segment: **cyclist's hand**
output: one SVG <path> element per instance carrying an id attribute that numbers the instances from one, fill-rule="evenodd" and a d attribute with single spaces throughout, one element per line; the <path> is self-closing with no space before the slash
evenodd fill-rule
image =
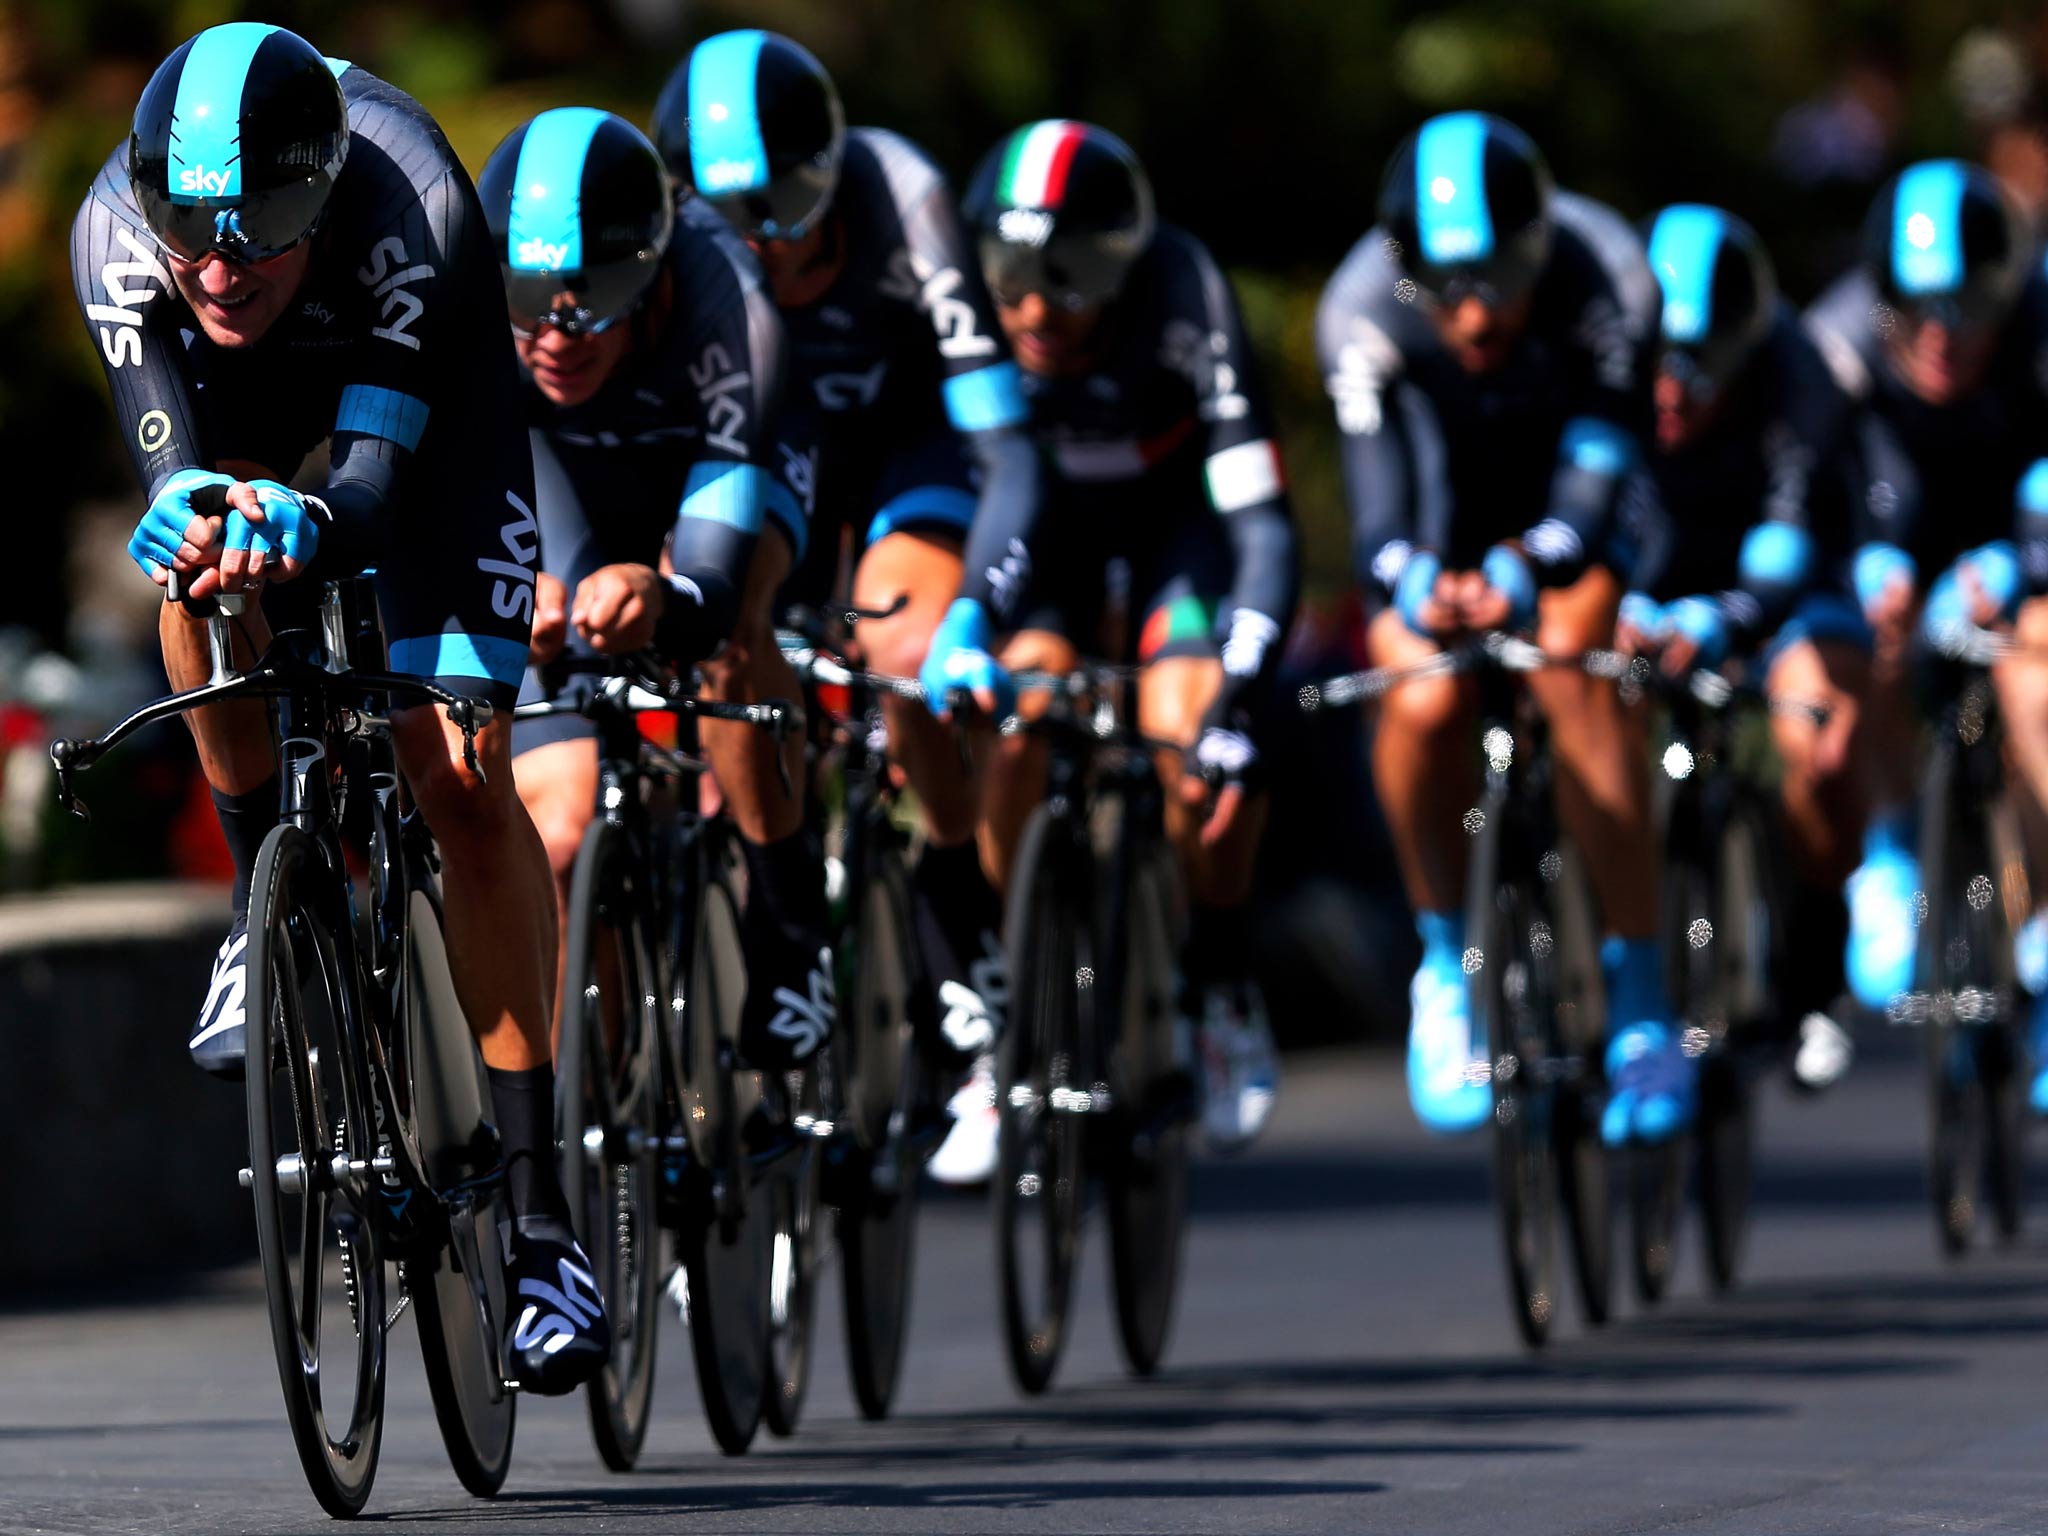
<path id="1" fill-rule="evenodd" d="M 1184 760 L 1179 794 L 1184 804 L 1195 809 L 1208 806 L 1200 837 L 1204 846 L 1213 845 L 1229 835 L 1241 811 L 1244 800 L 1256 782 L 1261 762 L 1259 751 L 1241 719 L 1207 724 Z"/>
<path id="2" fill-rule="evenodd" d="M 560 654 L 566 642 L 567 628 L 567 592 L 564 582 L 543 570 L 536 578 L 534 618 L 529 647 L 529 661 L 534 667 L 544 666 Z"/>
<path id="3" fill-rule="evenodd" d="M 1910 640 L 1913 627 L 1917 576 L 1914 560 L 1900 548 L 1880 541 L 1861 546 L 1853 561 L 1853 581 L 1865 619 L 1873 631 L 1873 657 L 1880 665 L 1895 666 L 1900 661 Z"/>
<path id="4" fill-rule="evenodd" d="M 1426 638 L 1446 638 L 1456 633 L 1460 626 L 1458 601 L 1459 581 L 1458 574 L 1444 571 L 1439 557 L 1427 551 L 1416 551 L 1404 564 L 1394 589 L 1394 605 L 1409 629 Z"/>
<path id="5" fill-rule="evenodd" d="M 1661 668 L 1667 676 L 1677 678 L 1695 667 L 1716 668 L 1727 658 L 1730 637 L 1725 613 L 1718 602 L 1707 596 L 1688 596 L 1675 601 L 1663 611 L 1668 630 L 1661 660 Z"/>
<path id="6" fill-rule="evenodd" d="M 1662 607 L 1652 598 L 1642 592 L 1630 592 L 1623 597 L 1618 613 L 1615 634 L 1615 648 L 1628 655 L 1643 656 L 1656 654 L 1664 642 L 1665 626 Z"/>
<path id="7" fill-rule="evenodd" d="M 1514 611 L 1513 602 L 1507 594 L 1490 585 L 1479 571 L 1463 573 L 1457 607 L 1462 628 L 1475 633 L 1484 633 L 1509 627 Z"/>
<path id="8" fill-rule="evenodd" d="M 653 642 L 656 625 L 662 611 L 666 595 L 661 577 L 649 566 L 632 564 L 616 564 L 599 568 L 578 585 L 570 621 L 600 654 L 626 654 L 646 649 Z"/>
<path id="9" fill-rule="evenodd" d="M 164 586 L 172 569 L 182 574 L 217 563 L 222 517 L 199 511 L 193 503 L 197 492 L 200 504 L 219 503 L 219 497 L 236 483 L 232 476 L 190 468 L 177 470 L 166 481 L 135 528 L 128 545 L 129 554 L 157 585 Z"/>
<path id="10" fill-rule="evenodd" d="M 270 479 L 234 483 L 226 493 L 230 511 L 226 520 L 219 576 L 220 591 L 235 592 L 265 580 L 288 581 L 300 574 L 317 552 L 321 532 L 328 520 L 324 503 Z"/>
<path id="11" fill-rule="evenodd" d="M 926 706 L 941 720 L 949 718 L 948 695 L 963 689 L 972 694 L 976 707 L 991 720 L 1003 719 L 1015 709 L 1015 688 L 1009 674 L 991 654 L 992 626 L 980 603 L 964 598 L 955 600 L 934 632 L 918 679 L 924 685 Z"/>
<path id="12" fill-rule="evenodd" d="M 1534 576 L 1525 557 L 1511 545 L 1499 544 L 1488 551 L 1478 572 L 1466 573 L 1460 612 L 1465 628 L 1475 632 L 1530 628 L 1536 620 L 1537 592 Z"/>

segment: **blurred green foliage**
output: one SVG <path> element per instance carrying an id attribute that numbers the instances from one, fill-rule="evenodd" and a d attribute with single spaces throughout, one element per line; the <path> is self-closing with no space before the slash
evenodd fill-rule
<path id="1" fill-rule="evenodd" d="M 1868 196 L 1867 182 L 1819 190 L 1783 179 L 1771 168 L 1772 139 L 1786 110 L 1860 85 L 1888 117 L 1887 167 L 1917 153 L 1973 150 L 1943 85 L 1954 42 L 1972 26 L 2031 23 L 2031 12 L 1989 0 L 1475 0 L 1446 5 L 1400 0 L 869 0 L 614 0 L 610 5 L 564 0 L 315 0 L 258 7 L 213 0 L 19 0 L 0 11 L 0 328 L 11 344 L 0 382 L 0 446 L 14 463 L 59 449 L 76 492 L 127 494 L 127 468 L 106 427 L 96 366 L 69 292 L 67 225 L 96 165 L 123 134 L 132 103 L 155 63 L 186 34 L 223 19 L 275 20 L 413 92 L 434 112 L 473 171 L 499 136 L 540 107 L 581 100 L 645 121 L 662 79 L 695 38 L 735 24 L 782 29 L 811 46 L 837 78 L 852 122 L 888 124 L 921 142 L 961 181 L 987 146 L 1018 121 L 1054 114 L 1094 118 L 1126 137 L 1150 168 L 1164 214 L 1205 238 L 1235 275 L 1279 408 L 1316 586 L 1340 585 L 1349 566 L 1329 422 L 1312 349 L 1312 315 L 1322 280 L 1369 221 L 1381 166 L 1399 138 L 1431 111 L 1474 105 L 1511 115 L 1543 144 L 1560 181 L 1640 216 L 1677 197 L 1724 202 L 1748 214 L 1779 251 L 1794 297 L 1811 296 Z"/>

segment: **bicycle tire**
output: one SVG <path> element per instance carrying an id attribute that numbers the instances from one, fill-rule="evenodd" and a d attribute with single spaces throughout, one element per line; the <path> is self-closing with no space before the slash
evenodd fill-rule
<path id="1" fill-rule="evenodd" d="M 585 1390 L 594 1442 L 605 1465 L 615 1471 L 631 1471 L 641 1451 L 649 1423 L 658 1348 L 662 1249 L 657 1211 L 657 1088 L 653 1046 L 658 985 L 646 894 L 639 887 L 627 831 L 598 819 L 587 828 L 573 867 L 556 1053 L 557 1135 L 561 1177 L 578 1239 L 592 1263 L 612 1331 L 612 1354 Z"/>
<path id="2" fill-rule="evenodd" d="M 377 1154 L 358 1037 L 348 1016 L 354 998 L 339 942 L 325 862 L 314 838 L 288 823 L 272 829 L 261 846 L 252 879 L 245 1002 L 250 1062 L 245 1081 L 250 1143 L 250 1184 L 274 1350 L 293 1439 L 311 1491 L 329 1515 L 349 1519 L 363 1510 L 374 1483 L 381 1445 L 386 1375 L 385 1276 L 370 1190 L 343 1191 L 326 1168 L 337 1152 L 365 1164 Z M 348 1425 L 337 1439 L 328 1429 L 323 1340 L 342 1331 L 323 1328 L 331 1240 L 336 1237 L 354 1346 L 348 1368 Z"/>
<path id="3" fill-rule="evenodd" d="M 821 1178 L 823 1161 L 814 1145 L 807 1145 L 791 1166 L 771 1173 L 762 1194 L 771 1233 L 768 1348 L 762 1411 L 762 1423 L 778 1438 L 793 1435 L 800 1421 L 810 1375 L 815 1294 L 821 1263 Z M 819 1112 L 816 1071 L 802 1073 L 795 1102 L 814 1122 Z"/>
<path id="4" fill-rule="evenodd" d="M 1978 913 L 1986 928 L 1987 950 L 1984 973 L 2000 1003 L 1997 1018 L 1978 1032 L 1978 1075 L 1984 1096 L 1985 1135 L 1983 1185 L 1992 1210 L 1994 1235 L 2002 1245 L 2011 1245 L 2020 1235 L 2024 1215 L 2027 1108 L 2026 1052 L 2021 1040 L 2016 1009 L 2020 994 L 2014 952 L 2014 892 L 2025 884 L 2024 846 L 2010 798 L 2002 793 L 1982 809 L 1979 825 L 1994 886 L 1994 898 Z M 2016 898 L 2021 911 L 2031 907 L 2031 895 Z"/>
<path id="5" fill-rule="evenodd" d="M 1179 1287 L 1186 1216 L 1189 1127 L 1186 1074 L 1175 1062 L 1175 975 L 1179 946 L 1177 868 L 1171 847 L 1155 836 L 1133 854 L 1124 900 L 1122 931 L 1108 953 L 1117 957 L 1121 983 L 1112 995 L 1118 1007 L 1112 1077 L 1120 1132 L 1106 1180 L 1112 1287 L 1119 1341 L 1129 1370 L 1139 1377 L 1154 1375 L 1163 1357 Z"/>
<path id="6" fill-rule="evenodd" d="M 1781 962 L 1769 811 L 1747 793 L 1735 799 L 1714 842 L 1713 911 L 1713 1003 L 1720 1027 L 1701 1062 L 1700 1105 L 1697 1135 L 1698 1185 L 1707 1279 L 1715 1294 L 1725 1294 L 1736 1282 L 1745 1244 L 1753 1189 L 1753 1103 L 1740 1041 L 1771 1037 L 1774 986 Z"/>
<path id="7" fill-rule="evenodd" d="M 1483 808 L 1485 819 L 1473 847 L 1467 880 L 1467 935 L 1480 963 L 1468 973 L 1472 1015 L 1485 1033 L 1493 1087 L 1492 1167 L 1494 1203 L 1503 1245 L 1504 1274 L 1518 1332 L 1529 1347 L 1540 1347 L 1547 1339 L 1556 1317 L 1559 1291 L 1556 1246 L 1559 1176 L 1553 1165 L 1555 1141 L 1551 1123 L 1558 1103 L 1557 1086 L 1534 1068 L 1550 1056 L 1546 968 L 1534 952 L 1544 944 L 1548 925 L 1531 905 L 1529 890 L 1512 875 L 1518 851 L 1507 848 L 1508 825 L 1504 797 L 1493 795 Z"/>
<path id="8" fill-rule="evenodd" d="M 1032 813 L 1020 842 L 1005 933 L 1012 978 L 1010 1018 L 1000 1050 L 998 1080 L 998 1163 L 993 1198 L 1004 1342 L 1014 1378 L 1022 1391 L 1036 1395 L 1050 1384 L 1066 1340 L 1083 1198 L 1083 1115 L 1053 1108 L 1056 1098 L 1092 1087 L 1074 1080 L 1082 1062 L 1082 990 L 1094 978 L 1088 967 L 1089 900 L 1084 882 L 1066 867 L 1073 853 L 1070 829 L 1043 804 Z"/>
<path id="9" fill-rule="evenodd" d="M 715 1441 L 728 1456 L 745 1453 L 759 1427 L 768 1369 L 769 1295 L 772 1235 L 760 1188 L 742 1154 L 741 1126 L 759 1099 L 758 1074 L 739 1068 L 738 1023 L 748 981 L 728 853 L 720 841 L 699 845 L 699 878 L 689 906 L 688 965 L 676 971 L 683 1042 L 675 1057 L 683 1075 L 684 1125 L 704 1195 L 676 1240 L 688 1294 L 687 1310 L 700 1394 Z"/>
<path id="10" fill-rule="evenodd" d="M 408 1260 L 404 1269 L 417 1318 L 423 1365 L 444 1446 L 461 1485 L 476 1497 L 495 1497 L 508 1474 L 516 1428 L 516 1399 L 506 1385 L 502 1345 L 510 1315 L 498 1218 L 499 1185 L 446 1200 L 447 1240 L 428 1257 Z M 405 1059 L 409 1073 L 407 1105 L 430 1179 L 448 1189 L 496 1164 L 502 1155 L 487 1128 L 492 1119 L 488 1079 L 448 969 L 438 912 L 422 869 L 408 899 Z"/>
<path id="11" fill-rule="evenodd" d="M 1580 1313 L 1589 1326 L 1602 1327 L 1612 1316 L 1613 1214 L 1609 1162 L 1600 1127 L 1604 1082 L 1603 1062 L 1607 1008 L 1599 954 L 1600 934 L 1591 889 L 1577 848 L 1561 836 L 1538 865 L 1553 932 L 1551 983 L 1553 1047 L 1560 1059 L 1577 1063 L 1577 1071 L 1560 1084 L 1554 1128 L 1563 1210 Z"/>
<path id="12" fill-rule="evenodd" d="M 898 1384 L 909 1320 L 922 1160 L 909 1141 L 911 1111 L 923 1077 L 911 1020 L 911 989 L 915 983 L 909 881 L 901 851 L 872 838 L 864 851 L 850 1011 L 845 1022 L 846 1096 L 854 1140 L 847 1154 L 861 1163 L 861 1178 L 837 1219 L 849 1370 L 856 1400 L 864 1417 L 878 1421 L 889 1413 Z"/>
<path id="13" fill-rule="evenodd" d="M 1967 983 L 1968 940 L 1960 930 L 1957 908 L 1968 900 L 1958 888 L 1957 871 L 1968 861 L 1966 849 L 1956 844 L 1963 817 L 1957 801 L 1958 753 L 1953 745 L 1943 744 L 1933 752 L 1923 784 L 1920 868 L 1928 905 L 1921 924 L 1915 969 L 1915 989 L 1923 1009 L 1923 1056 L 1930 1115 L 1928 1179 L 1939 1245 L 1952 1257 L 1967 1250 L 1976 1222 L 1976 1180 L 1982 1164 L 1983 1101 L 1978 1088 L 1976 1053 L 1966 1029 L 1957 1022 L 1951 1004 L 1959 979 Z"/>

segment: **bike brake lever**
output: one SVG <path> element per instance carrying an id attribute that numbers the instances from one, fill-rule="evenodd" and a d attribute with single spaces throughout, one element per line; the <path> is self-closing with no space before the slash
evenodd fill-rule
<path id="1" fill-rule="evenodd" d="M 73 786 L 74 764 L 83 743 L 68 739 L 62 739 L 52 743 L 50 751 L 57 776 L 57 797 L 60 808 L 67 813 L 89 822 L 91 814 L 86 804 L 76 793 Z"/>
<path id="2" fill-rule="evenodd" d="M 475 774 L 480 783 L 488 784 L 488 777 L 476 748 L 478 724 L 474 701 L 464 699 L 449 707 L 449 715 L 463 733 L 463 751 L 465 766 Z"/>

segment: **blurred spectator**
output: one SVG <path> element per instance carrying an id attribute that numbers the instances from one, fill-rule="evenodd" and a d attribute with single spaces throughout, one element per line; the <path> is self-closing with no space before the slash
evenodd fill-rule
<path id="1" fill-rule="evenodd" d="M 1776 253 L 1787 291 L 1795 295 L 1816 291 L 1856 259 L 1860 226 L 1876 189 L 1891 165 L 1906 113 L 1905 50 L 1894 23 L 1876 23 L 1851 53 L 1826 88 L 1789 109 L 1778 121 L 1772 138 L 1771 166 L 1796 200 L 1801 225 L 1793 239 L 1781 243 Z"/>
<path id="2" fill-rule="evenodd" d="M 2003 31 L 1985 28 L 1965 33 L 1952 52 L 1947 75 L 1948 90 L 1969 131 L 1973 157 L 1990 169 L 2006 187 L 2039 237 L 2048 234 L 2048 88 L 2019 38 Z"/>

